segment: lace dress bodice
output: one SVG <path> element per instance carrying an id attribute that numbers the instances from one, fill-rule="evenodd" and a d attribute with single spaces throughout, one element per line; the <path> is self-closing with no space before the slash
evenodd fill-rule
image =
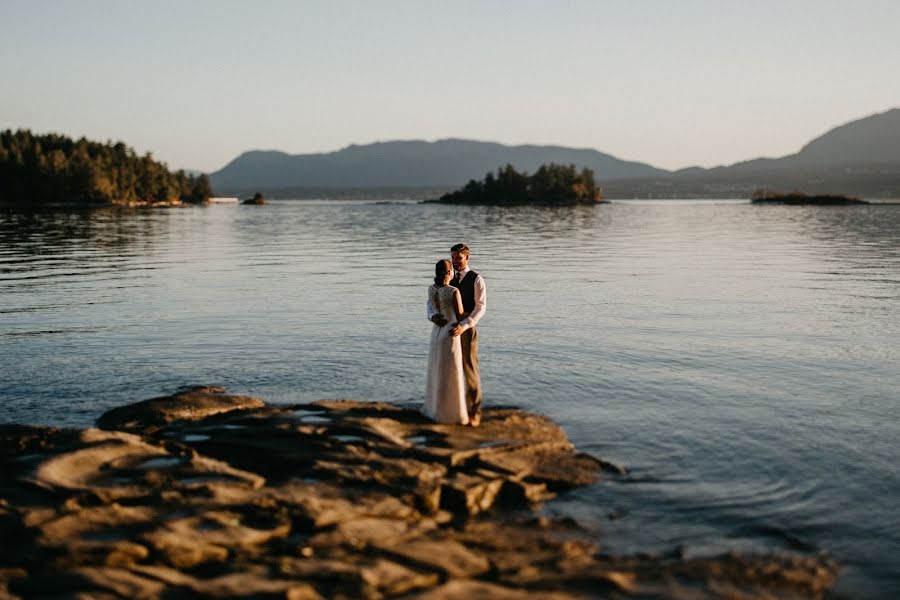
<path id="1" fill-rule="evenodd" d="M 431 286 L 429 289 L 429 296 L 435 309 L 450 323 L 454 323 L 458 320 L 455 310 L 455 298 L 456 288 L 448 285 L 443 287 Z"/>

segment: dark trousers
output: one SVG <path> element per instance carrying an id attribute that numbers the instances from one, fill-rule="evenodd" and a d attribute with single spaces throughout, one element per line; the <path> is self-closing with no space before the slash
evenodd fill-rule
<path id="1" fill-rule="evenodd" d="M 462 352 L 463 370 L 465 380 L 467 409 L 470 418 L 481 415 L 482 407 L 482 397 L 481 384 L 478 366 L 478 349 L 477 332 L 474 327 L 465 331 L 460 335 Z"/>

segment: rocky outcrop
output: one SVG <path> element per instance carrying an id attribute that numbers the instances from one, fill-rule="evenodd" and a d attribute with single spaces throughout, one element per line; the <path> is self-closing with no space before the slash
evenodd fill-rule
<path id="1" fill-rule="evenodd" d="M 143 432 L 148 433 L 159 427 L 177 421 L 195 421 L 211 416 L 238 410 L 261 408 L 266 404 L 260 399 L 243 396 L 224 395 L 224 388 L 213 386 L 201 386 L 187 389 L 170 396 L 155 398 L 116 408 L 106 412 L 97 421 L 97 426 L 103 429 Z"/>
<path id="2" fill-rule="evenodd" d="M 241 202 L 242 205 L 265 205 L 266 201 L 262 193 L 256 192 L 252 198 L 246 199 Z"/>
<path id="3" fill-rule="evenodd" d="M 293 406 L 271 406 L 253 398 L 226 395 L 221 388 L 199 388 L 114 409 L 97 420 L 103 429 L 73 430 L 10 425 L 0 427 L 0 598 L 74 596 L 109 598 L 207 597 L 510 599 L 541 597 L 549 599 L 651 597 L 731 598 L 820 597 L 834 581 L 836 566 L 823 557 L 730 555 L 687 559 L 677 556 L 616 557 L 600 552 L 597 538 L 569 519 L 548 519 L 528 510 L 570 488 L 625 474 L 624 468 L 577 451 L 558 427 L 544 417 L 509 408 L 487 409 L 481 428 L 433 424 L 411 409 L 375 402 L 323 401 Z"/>

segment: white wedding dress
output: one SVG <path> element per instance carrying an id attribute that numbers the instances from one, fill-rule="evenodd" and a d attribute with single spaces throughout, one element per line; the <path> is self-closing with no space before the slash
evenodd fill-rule
<path id="1" fill-rule="evenodd" d="M 432 330 L 428 361 L 425 401 L 423 411 L 425 415 L 437 422 L 442 423 L 468 424 L 468 416 L 465 398 L 465 386 L 462 363 L 462 353 L 460 337 L 451 337 L 448 332 L 457 321 L 455 310 L 457 289 L 449 285 L 440 287 L 432 285 L 428 290 L 429 298 L 435 310 L 448 321 L 442 328 L 435 324 Z"/>

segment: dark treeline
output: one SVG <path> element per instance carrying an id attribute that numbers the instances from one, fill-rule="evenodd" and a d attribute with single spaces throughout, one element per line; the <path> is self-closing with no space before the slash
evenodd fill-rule
<path id="1" fill-rule="evenodd" d="M 105 144 L 84 139 L 75 140 L 58 134 L 36 135 L 27 130 L 0 131 L 0 201 L 36 205 L 54 203 L 148 204 L 182 201 L 196 203 L 206 202 L 212 195 L 207 175 L 193 177 L 182 171 L 170 172 L 164 163 L 157 162 L 150 154 L 139 156 L 122 142 Z"/>
<path id="2" fill-rule="evenodd" d="M 467 204 L 515 205 L 531 204 L 554 205 L 590 204 L 598 202 L 602 199 L 602 189 L 596 184 L 593 171 L 586 168 L 578 171 L 574 165 L 549 164 L 541 166 L 532 176 L 525 172 L 519 173 L 511 164 L 501 168 L 495 174 L 489 172 L 482 181 L 471 180 L 462 189 L 443 195 L 437 202 Z"/>
<path id="3" fill-rule="evenodd" d="M 752 203 L 757 204 L 814 205 L 837 205 L 860 204 L 869 204 L 869 202 L 851 196 L 835 194 L 819 194 L 807 195 L 806 193 L 798 191 L 786 192 L 788 193 L 763 188 L 757 190 L 752 194 L 751 199 Z"/>

